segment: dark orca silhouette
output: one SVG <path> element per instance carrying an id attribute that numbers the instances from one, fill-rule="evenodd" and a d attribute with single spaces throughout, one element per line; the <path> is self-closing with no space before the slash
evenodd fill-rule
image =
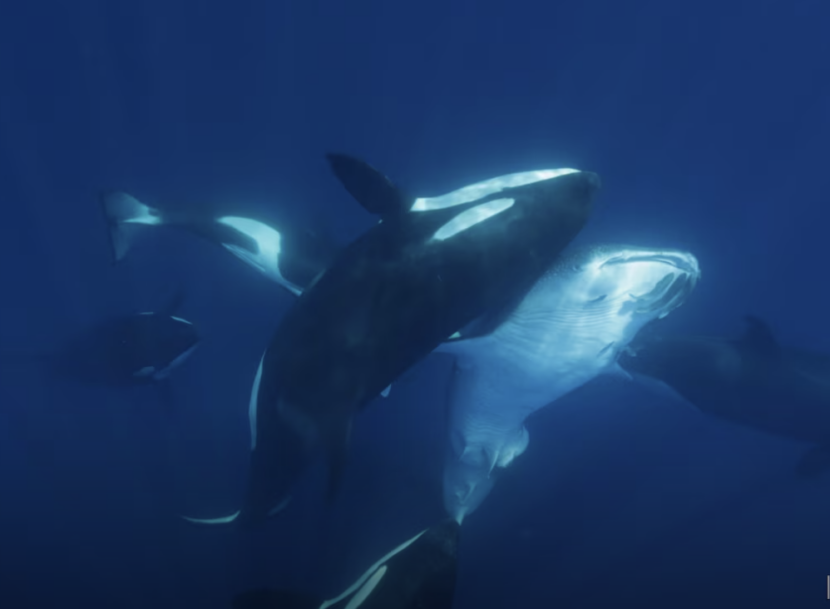
<path id="1" fill-rule="evenodd" d="M 452 519 L 448 519 L 408 540 L 381 558 L 359 579 L 347 590 L 333 599 L 325 600 L 314 594 L 294 590 L 260 589 L 249 591 L 233 598 L 232 609 L 393 609 L 451 609 L 456 585 L 458 539 L 460 526 Z"/>
<path id="2" fill-rule="evenodd" d="M 335 258 L 338 248 L 329 235 L 305 229 L 290 230 L 286 227 L 278 230 L 261 221 L 245 217 L 209 213 L 193 207 L 185 210 L 164 210 L 144 204 L 131 195 L 118 191 L 105 191 L 99 196 L 108 228 L 113 259 L 117 263 L 123 260 L 142 231 L 151 226 L 167 226 L 181 229 L 223 248 L 276 283 L 296 294 L 318 274 L 321 268 L 326 268 Z"/>
<path id="3" fill-rule="evenodd" d="M 190 321 L 175 315 L 183 299 L 183 293 L 179 290 L 167 304 L 158 311 L 137 313 L 108 320 L 87 329 L 51 353 L 42 354 L 38 357 L 50 372 L 61 377 L 92 384 L 118 386 L 149 384 L 163 381 L 195 351 L 201 340 L 198 330 Z"/>
<path id="4" fill-rule="evenodd" d="M 703 412 L 732 422 L 776 435 L 815 444 L 798 463 L 797 472 L 806 476 L 815 475 L 830 468 L 830 356 L 784 348 L 779 345 L 766 323 L 756 317 L 746 316 L 747 329 L 743 336 L 733 339 L 711 337 L 646 335 L 634 343 L 630 351 L 621 356 L 620 365 L 629 373 L 644 375 L 661 382 Z"/>
<path id="5" fill-rule="evenodd" d="M 514 174 L 475 184 L 440 197 L 414 199 L 405 195 L 385 176 L 361 160 L 334 154 L 327 157 L 336 176 L 367 210 L 380 216 L 380 222 L 340 252 L 335 261 L 308 286 L 283 318 L 260 362 L 250 403 L 253 438 L 248 490 L 240 517 L 249 522 L 261 521 L 285 502 L 290 489 L 318 451 L 326 451 L 330 470 L 328 500 L 333 500 L 344 468 L 352 417 L 385 390 L 398 376 L 431 352 L 441 342 L 483 313 L 506 305 L 528 290 L 577 234 L 590 216 L 593 197 L 600 184 L 596 174 L 571 170 L 548 170 Z M 203 522 L 231 522 L 235 516 Z"/>

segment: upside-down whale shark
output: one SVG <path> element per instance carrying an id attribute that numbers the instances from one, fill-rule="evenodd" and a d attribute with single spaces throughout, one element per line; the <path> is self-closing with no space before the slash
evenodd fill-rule
<path id="1" fill-rule="evenodd" d="M 483 313 L 500 309 L 529 289 L 587 222 L 599 181 L 596 174 L 570 169 L 532 171 L 498 177 L 436 197 L 408 197 L 390 179 L 362 161 L 347 155 L 327 155 L 332 172 L 367 211 L 379 216 L 381 221 L 341 251 L 332 264 L 312 281 L 283 318 L 260 361 L 252 389 L 249 411 L 253 435 L 248 488 L 242 510 L 226 518 L 193 521 L 200 522 L 261 521 L 284 504 L 292 486 L 320 448 L 327 456 L 329 472 L 328 499 L 333 499 L 343 472 L 353 416 L 384 391 L 401 374 L 428 354 L 440 343 Z"/>
<path id="2" fill-rule="evenodd" d="M 109 231 L 109 239 L 114 261 L 118 263 L 123 260 L 143 231 L 152 226 L 166 226 L 182 230 L 221 247 L 269 279 L 296 295 L 323 269 L 331 263 L 339 248 L 330 239 L 310 230 L 278 230 L 259 220 L 233 215 L 212 214 L 193 207 L 183 210 L 165 210 L 145 204 L 129 194 L 119 191 L 105 191 L 100 194 L 100 200 Z"/>
<path id="3" fill-rule="evenodd" d="M 677 397 L 692 405 L 702 412 L 727 421 L 775 435 L 813 444 L 797 465 L 797 473 L 810 476 L 830 469 L 830 356 L 780 346 L 766 322 L 755 317 L 746 316 L 747 329 L 742 336 L 735 338 L 661 335 L 653 331 L 638 338 L 620 359 L 621 366 L 634 375 L 642 375 L 659 383 Z"/>
<path id="4" fill-rule="evenodd" d="M 558 259 L 505 318 L 489 322 L 494 328 L 484 334 L 480 329 L 462 333 L 460 339 L 443 343 L 436 351 L 454 355 L 455 362 L 448 392 L 447 414 L 449 434 L 443 481 L 445 508 L 459 523 L 479 506 L 493 488 L 497 468 L 505 468 L 528 447 L 529 437 L 524 422 L 529 415 L 601 374 L 621 374 L 616 358 L 644 324 L 664 316 L 685 302 L 700 277 L 698 262 L 692 254 L 677 250 L 604 245 L 580 248 Z"/>
<path id="5" fill-rule="evenodd" d="M 448 519 L 425 530 L 396 547 L 378 560 L 352 585 L 345 591 L 332 599 L 324 600 L 316 594 L 294 590 L 266 589 L 256 589 L 239 595 L 233 599 L 232 609 L 375 609 L 452 609 L 456 582 L 459 526 L 453 519 Z"/>

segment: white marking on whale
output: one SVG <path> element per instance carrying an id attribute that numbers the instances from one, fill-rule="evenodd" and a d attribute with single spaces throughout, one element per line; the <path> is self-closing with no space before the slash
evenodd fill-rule
<path id="1" fill-rule="evenodd" d="M 578 172 L 576 169 L 562 168 L 558 169 L 537 170 L 504 175 L 466 186 L 446 194 L 435 197 L 416 198 L 409 211 L 420 212 L 441 209 L 465 204 L 482 198 L 509 188 L 522 186 Z"/>
<path id="2" fill-rule="evenodd" d="M 252 387 L 248 410 L 250 431 L 251 435 L 251 451 L 255 450 L 257 437 L 257 411 L 256 407 L 257 403 L 262 374 L 262 370 L 265 353 L 262 354 Z"/>
<path id="3" fill-rule="evenodd" d="M 514 203 L 516 199 L 508 198 L 502 198 L 483 203 L 461 213 L 456 216 L 437 230 L 432 239 L 442 241 L 448 239 L 465 230 L 497 214 L 510 208 Z"/>
<path id="4" fill-rule="evenodd" d="M 283 276 L 279 267 L 279 262 L 281 251 L 281 236 L 279 232 L 266 224 L 249 218 L 230 216 L 226 216 L 216 219 L 218 223 L 226 225 L 256 241 L 258 251 L 254 253 L 235 244 L 222 242 L 222 246 L 241 260 L 259 271 L 270 279 L 281 285 L 296 295 L 301 294 L 301 289 Z"/>
<path id="5" fill-rule="evenodd" d="M 336 597 L 326 601 L 318 609 L 325 609 L 339 602 L 353 593 L 364 584 L 369 577 L 376 573 L 376 571 L 390 559 L 400 552 L 404 550 L 422 536 L 429 529 L 425 529 L 413 537 L 398 546 L 375 562 L 362 576 L 345 591 Z"/>

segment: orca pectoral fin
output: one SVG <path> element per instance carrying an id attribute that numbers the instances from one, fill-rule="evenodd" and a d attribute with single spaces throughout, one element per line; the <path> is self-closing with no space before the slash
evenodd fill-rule
<path id="1" fill-rule="evenodd" d="M 109 231 L 110 243 L 114 262 L 119 262 L 126 256 L 132 244 L 133 236 L 131 225 L 139 224 L 150 225 L 157 225 L 163 222 L 159 211 L 144 204 L 126 193 L 115 191 L 105 191 L 100 194 L 100 200 Z"/>
<path id="2" fill-rule="evenodd" d="M 370 213 L 382 216 L 405 212 L 411 207 L 412 201 L 386 176 L 364 161 L 344 154 L 328 153 L 326 157 L 334 174 L 350 194 Z"/>
<path id="3" fill-rule="evenodd" d="M 803 454 L 796 466 L 796 472 L 799 477 L 806 478 L 812 478 L 830 471 L 830 445 L 822 444 L 810 448 Z"/>

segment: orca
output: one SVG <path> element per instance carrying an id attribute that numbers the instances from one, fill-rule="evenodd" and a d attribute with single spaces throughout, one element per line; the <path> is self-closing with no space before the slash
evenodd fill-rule
<path id="1" fill-rule="evenodd" d="M 500 308 L 531 287 L 588 221 L 599 182 L 597 174 L 569 169 L 531 171 L 494 178 L 434 198 L 410 198 L 387 177 L 360 159 L 331 153 L 327 157 L 333 173 L 366 210 L 381 217 L 377 224 L 340 252 L 334 261 L 308 285 L 281 321 L 261 359 L 252 390 L 249 411 L 253 436 L 247 492 L 242 509 L 231 516 L 192 522 L 223 523 L 239 520 L 249 523 L 261 522 L 286 502 L 291 488 L 317 453 L 326 453 L 329 469 L 328 503 L 333 502 L 343 473 L 353 416 L 389 387 L 394 380 L 451 335 L 487 311 Z"/>
<path id="2" fill-rule="evenodd" d="M 183 230 L 223 248 L 269 279 L 296 295 L 300 293 L 300 287 L 307 284 L 334 259 L 339 247 L 326 235 L 322 236 L 319 231 L 276 229 L 261 221 L 246 217 L 207 213 L 194 209 L 175 211 L 152 207 L 121 191 L 105 191 L 100 194 L 100 201 L 109 232 L 109 239 L 114 263 L 123 261 L 144 228 L 152 226 L 168 226 Z"/>
<path id="3" fill-rule="evenodd" d="M 453 519 L 446 519 L 409 539 L 379 559 L 348 589 L 334 598 L 326 600 L 316 594 L 303 591 L 282 589 L 255 589 L 236 596 L 231 603 L 233 609 L 452 609 L 457 573 L 457 552 L 460 527 Z"/>
<path id="4" fill-rule="evenodd" d="M 183 300 L 183 293 L 179 290 L 167 304 L 157 311 L 150 311 L 127 315 L 105 321 L 87 329 L 53 352 L 38 356 L 52 374 L 65 378 L 91 384 L 115 386 L 141 385 L 165 382 L 174 370 L 183 364 L 199 346 L 201 338 L 196 325 L 176 314 Z"/>
<path id="5" fill-rule="evenodd" d="M 494 486 L 496 476 L 526 450 L 530 439 L 524 423 L 528 416 L 601 374 L 621 374 L 616 358 L 646 323 L 665 316 L 685 302 L 700 278 L 699 262 L 690 252 L 668 249 L 653 249 L 621 245 L 599 245 L 579 248 L 559 258 L 508 313 L 492 320 L 478 319 L 476 325 L 461 332 L 458 338 L 442 344 L 435 350 L 455 357 L 447 400 L 448 443 L 443 476 L 444 505 L 448 513 L 459 522 L 478 508 Z"/>
<path id="6" fill-rule="evenodd" d="M 699 336 L 663 335 L 653 331 L 638 338 L 620 360 L 621 366 L 633 375 L 642 376 L 665 389 L 680 400 L 713 417 L 770 434 L 812 444 L 796 466 L 797 474 L 808 477 L 830 470 L 830 356 L 781 346 L 766 322 L 754 316 L 745 316 L 746 331 L 737 338 Z"/>

